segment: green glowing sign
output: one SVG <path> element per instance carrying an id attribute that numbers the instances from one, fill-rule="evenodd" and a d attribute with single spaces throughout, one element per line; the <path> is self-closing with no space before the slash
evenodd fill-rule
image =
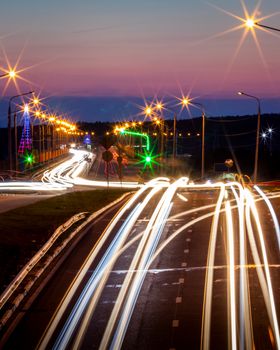
<path id="1" fill-rule="evenodd" d="M 141 133 L 128 130 L 122 129 L 121 128 L 120 133 L 124 135 L 125 134 L 134 136 L 141 137 L 146 139 L 146 148 L 148 152 L 150 149 L 150 140 L 148 135 Z"/>

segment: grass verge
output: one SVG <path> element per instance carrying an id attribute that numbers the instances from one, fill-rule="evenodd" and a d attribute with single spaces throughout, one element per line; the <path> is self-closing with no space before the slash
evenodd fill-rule
<path id="1" fill-rule="evenodd" d="M 125 193 L 128 190 L 112 189 L 104 189 L 100 190 L 77 192 L 69 193 L 54 197 L 23 207 L 19 208 L 0 214 L 0 221 L 1 225 L 0 236 L 0 293 L 4 288 L 11 281 L 21 268 L 40 248 L 53 233 L 55 229 L 66 221 L 72 216 L 80 212 L 94 212 L 104 207 Z"/>

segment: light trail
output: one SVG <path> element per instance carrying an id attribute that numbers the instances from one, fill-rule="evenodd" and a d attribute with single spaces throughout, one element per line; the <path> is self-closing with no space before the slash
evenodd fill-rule
<path id="1" fill-rule="evenodd" d="M 257 273 L 266 307 L 275 343 L 279 350 L 279 331 L 271 279 L 269 268 L 275 265 L 269 265 L 263 233 L 255 203 L 271 199 L 280 197 L 279 192 L 270 196 L 255 195 L 238 183 L 190 184 L 187 179 L 182 178 L 170 184 L 168 178 L 158 178 L 143 186 L 113 219 L 87 258 L 83 266 L 76 276 L 41 340 L 39 349 L 45 349 L 51 340 L 60 320 L 66 311 L 86 274 L 92 265 L 101 249 L 123 215 L 127 216 L 122 226 L 114 235 L 113 240 L 100 260 L 78 298 L 55 344 L 54 349 L 65 349 L 71 344 L 72 349 L 79 349 L 82 345 L 91 321 L 111 273 L 124 273 L 124 280 L 121 284 L 117 299 L 113 305 L 100 345 L 100 349 L 120 349 L 122 345 L 141 290 L 147 274 L 158 269 L 151 269 L 151 265 L 166 247 L 188 228 L 207 219 L 212 219 L 210 232 L 206 266 L 200 267 L 205 270 L 205 278 L 203 308 L 201 330 L 201 349 L 205 350 L 210 348 L 211 330 L 211 320 L 213 316 L 212 304 L 215 272 L 219 267 L 214 265 L 217 252 L 217 239 L 222 214 L 226 219 L 226 240 L 228 264 L 224 268 L 228 269 L 228 325 L 229 329 L 228 347 L 235 350 L 255 347 L 251 312 L 250 289 L 248 277 L 248 270 L 253 267 Z M 178 193 L 179 189 L 201 191 L 209 189 L 219 191 L 217 202 L 170 215 L 175 198 L 182 206 L 187 205 L 186 197 Z M 145 229 L 133 236 L 132 231 L 143 210 L 148 207 L 156 194 L 159 198 Z M 181 226 L 166 237 L 161 237 L 167 222 L 192 214 L 194 212 L 205 212 L 194 219 L 179 220 Z M 131 246 L 135 249 L 128 268 L 121 272 L 117 272 L 114 268 L 118 258 Z M 251 221 L 252 216 L 257 228 L 257 236 L 260 243 L 263 263 L 259 255 L 254 231 Z M 67 171 L 70 181 L 73 173 L 80 174 L 81 167 L 77 164 Z M 248 248 L 251 248 L 254 265 L 249 265 L 247 260 Z M 272 206 L 268 206 L 270 213 L 275 213 Z M 236 277 L 238 268 L 240 272 L 240 279 Z M 238 242 L 239 255 L 235 253 Z M 162 272 L 169 270 L 167 266 Z M 140 196 L 145 197 L 140 202 Z M 237 224 L 233 230 L 233 223 Z M 249 247 L 246 243 L 248 237 Z M 65 176 L 62 170 L 61 176 Z M 239 281 L 239 287 L 235 284 Z M 234 195 L 233 200 L 230 193 Z"/>
<path id="2" fill-rule="evenodd" d="M 100 349 L 104 349 L 108 348 L 108 344 L 115 324 L 121 308 L 123 307 L 123 312 L 112 342 L 109 349 L 120 349 L 135 305 L 146 275 L 146 269 L 144 270 L 145 266 L 155 250 L 162 233 L 166 221 L 171 209 L 171 201 L 179 185 L 188 182 L 188 178 L 181 178 L 171 185 L 162 196 L 160 201 L 155 209 L 142 238 L 139 244 L 133 260 L 130 266 L 129 270 L 138 270 L 135 274 L 128 273 L 118 297 L 105 331 L 100 345 Z M 125 304 L 123 306 L 124 300 L 126 300 Z"/>
<path id="3" fill-rule="evenodd" d="M 144 186 L 136 182 L 114 182 L 100 181 L 89 180 L 79 177 L 87 172 L 87 171 L 97 156 L 93 153 L 81 150 L 70 149 L 69 153 L 72 153 L 72 158 L 54 167 L 53 169 L 45 171 L 42 176 L 41 182 L 23 181 L 18 181 L 0 182 L 0 191 L 10 192 L 22 190 L 27 192 L 34 191 L 64 191 L 76 185 L 94 187 L 130 188 L 136 189 Z"/>
<path id="4" fill-rule="evenodd" d="M 129 234 L 134 223 L 142 211 L 159 189 L 166 185 L 168 179 L 164 178 L 158 178 L 151 181 L 145 185 L 139 190 L 133 196 L 117 214 L 106 229 L 101 237 L 90 253 L 81 269 L 76 276 L 74 281 L 65 295 L 61 304 L 56 311 L 54 316 L 40 342 L 39 349 L 45 349 L 51 338 L 61 318 L 65 312 L 72 298 L 76 292 L 82 280 L 85 276 L 96 257 L 109 237 L 112 231 L 126 212 L 132 207 L 143 193 L 152 187 L 152 190 L 146 197 L 142 203 L 140 203 L 131 216 L 127 219 L 118 232 L 117 239 L 114 239 L 103 257 L 96 270 L 98 273 L 94 272 L 83 291 L 82 295 L 77 302 L 68 319 L 66 324 L 60 334 L 59 338 L 56 343 L 55 348 L 60 349 L 65 348 L 70 340 L 75 328 L 76 324 L 80 318 L 86 307 L 88 302 L 100 281 L 103 277 L 108 275 L 102 275 L 106 270 L 106 264 L 109 266 L 115 262 L 115 257 L 118 250 L 123 245 L 125 240 Z M 75 314 L 79 310 L 77 318 Z M 133 221 L 129 222 L 130 217 Z M 106 279 L 104 277 L 103 284 Z M 96 302 L 99 300 L 96 297 Z"/>
<path id="5" fill-rule="evenodd" d="M 228 271 L 228 282 L 229 302 L 230 300 L 228 313 L 230 316 L 231 340 L 231 349 L 236 350 L 237 348 L 237 333 L 236 326 L 237 328 L 236 315 L 236 310 L 235 275 L 235 267 L 234 244 L 234 237 L 233 224 L 231 207 L 228 199 L 225 204 L 226 214 L 227 235 L 228 257 L 229 264 Z"/>
<path id="6" fill-rule="evenodd" d="M 253 336 L 252 315 L 251 314 L 250 299 L 249 286 L 247 262 L 246 241 L 245 230 L 245 199 L 243 187 L 239 186 L 239 196 L 232 185 L 231 189 L 235 197 L 238 208 L 239 218 L 239 243 L 240 265 L 240 274 L 239 297 L 239 323 L 240 327 L 239 331 L 240 335 L 239 347 L 241 350 L 246 349 L 253 349 L 255 348 Z"/>
<path id="7" fill-rule="evenodd" d="M 205 280 L 204 295 L 203 309 L 202 320 L 201 345 L 201 349 L 205 350 L 209 348 L 210 342 L 211 313 L 212 305 L 213 283 L 213 277 L 214 273 L 211 267 L 214 266 L 215 252 L 217 236 L 218 229 L 219 215 L 220 217 L 222 203 L 224 199 L 225 193 L 225 186 L 221 185 L 220 193 L 215 210 L 214 215 L 212 222 L 210 234 L 208 253 L 207 262 L 207 267 Z M 203 217 L 209 217 L 209 214 L 205 214 L 207 215 Z"/>
<path id="8" fill-rule="evenodd" d="M 249 191 L 246 188 L 245 192 L 247 201 L 247 207 L 250 207 L 252 213 L 257 227 L 257 231 L 261 247 L 262 254 L 264 262 L 264 268 L 269 299 L 270 310 L 272 319 L 271 321 L 275 338 L 276 346 L 277 344 L 277 349 L 280 349 L 280 340 L 279 329 L 276 311 L 273 291 L 268 261 L 266 249 L 264 236 L 261 225 L 257 209 L 254 201 Z"/>
<path id="9" fill-rule="evenodd" d="M 279 250 L 280 252 L 280 232 L 279 223 L 274 209 L 271 203 L 268 198 L 265 194 L 259 187 L 255 185 L 254 187 L 256 190 L 261 196 L 264 200 L 268 207 L 272 218 L 273 220 L 275 229 L 278 242 Z"/>

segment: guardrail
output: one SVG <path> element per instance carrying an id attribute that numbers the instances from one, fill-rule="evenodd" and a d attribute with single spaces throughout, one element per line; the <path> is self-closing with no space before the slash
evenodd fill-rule
<path id="1" fill-rule="evenodd" d="M 9 285 L 0 297 L 0 309 L 3 307 L 8 299 L 34 266 L 41 260 L 56 241 L 61 235 L 75 223 L 85 217 L 86 213 L 79 213 L 70 218 L 67 222 L 57 228 L 52 236 L 22 269 L 19 273 Z"/>
<path id="2" fill-rule="evenodd" d="M 33 275 L 31 280 L 24 286 L 24 290 L 20 294 L 19 293 L 11 303 L 11 308 L 7 310 L 0 320 L 0 331 L 18 307 L 40 276 L 44 273 L 46 269 L 51 263 L 61 252 L 74 237 L 87 225 L 93 220 L 123 200 L 132 193 L 128 192 L 123 195 L 119 198 L 98 211 L 93 213 L 66 238 L 63 241 L 45 261 L 43 266 L 38 269 L 35 275 Z M 50 251 L 57 239 L 75 223 L 83 219 L 88 212 L 84 212 L 75 215 L 72 217 L 62 225 L 57 228 L 51 237 L 44 245 L 31 259 L 22 269 L 5 290 L 0 297 L 0 312 L 7 302 L 16 291 L 16 290 L 20 288 L 25 278 L 38 264 L 46 254 Z"/>

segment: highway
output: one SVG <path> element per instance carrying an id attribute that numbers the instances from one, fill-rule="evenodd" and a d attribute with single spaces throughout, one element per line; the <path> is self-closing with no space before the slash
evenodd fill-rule
<path id="1" fill-rule="evenodd" d="M 43 172 L 40 180 L 20 181 L 6 181 L 0 182 L 0 192 L 11 193 L 20 191 L 29 192 L 58 192 L 65 191 L 74 187 L 74 186 L 101 187 L 108 187 L 116 188 L 120 187 L 125 188 L 138 188 L 141 186 L 136 182 L 130 182 L 110 181 L 109 183 L 106 181 L 102 181 L 88 180 L 83 177 L 90 169 L 96 158 L 96 154 L 87 151 L 74 149 L 70 149 L 69 152 L 72 157 L 61 163 Z"/>
<path id="2" fill-rule="evenodd" d="M 172 182 L 165 178 L 157 178 L 145 184 L 121 207 L 99 219 L 79 242 L 45 284 L 36 299 L 23 307 L 17 323 L 3 349 L 16 349 L 24 347 L 28 349 L 223 349 L 280 349 L 279 329 L 280 299 L 279 257 L 280 233 L 277 215 L 279 211 L 279 193 L 265 194 L 257 187 L 250 189 L 242 187 L 239 183 L 194 184 L 185 177 Z"/>

